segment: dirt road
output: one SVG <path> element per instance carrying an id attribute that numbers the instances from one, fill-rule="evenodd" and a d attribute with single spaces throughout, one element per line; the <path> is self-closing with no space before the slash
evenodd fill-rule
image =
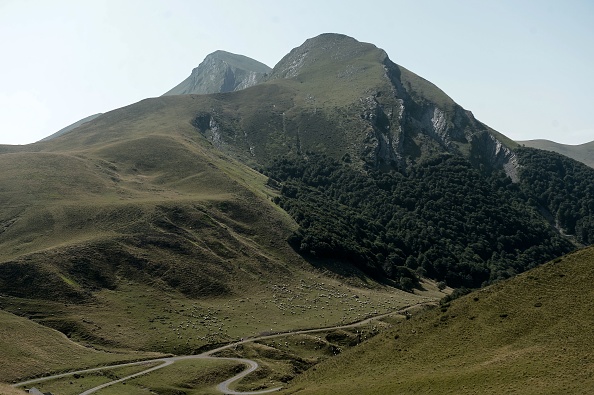
<path id="1" fill-rule="evenodd" d="M 303 330 L 297 330 L 254 337 L 241 340 L 197 355 L 177 356 L 158 358 L 150 360 L 105 366 L 90 369 L 86 369 L 30 380 L 14 384 L 13 387 L 22 387 L 41 382 L 69 376 L 76 374 L 84 374 L 104 370 L 130 366 L 139 366 L 145 364 L 161 363 L 159 365 L 150 367 L 143 371 L 94 387 L 83 392 L 79 395 L 88 395 L 115 384 L 129 380 L 139 376 L 144 375 L 171 365 L 178 361 L 194 359 L 206 359 L 235 361 L 244 364 L 247 368 L 243 371 L 235 376 L 217 385 L 217 389 L 224 394 L 235 395 L 256 395 L 279 391 L 282 387 L 271 388 L 264 390 L 249 392 L 240 392 L 230 389 L 229 386 L 239 380 L 256 370 L 259 366 L 257 362 L 249 359 L 225 357 L 216 357 L 212 354 L 243 344 L 256 341 L 264 340 L 286 336 L 321 332 L 340 329 L 346 329 L 365 325 L 371 322 L 391 315 L 400 314 L 411 308 L 434 303 L 432 302 L 423 302 L 417 304 L 405 307 L 396 311 L 375 316 L 350 324 Z"/>

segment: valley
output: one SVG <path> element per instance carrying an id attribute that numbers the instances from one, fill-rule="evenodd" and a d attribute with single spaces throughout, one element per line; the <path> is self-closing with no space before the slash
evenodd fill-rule
<path id="1" fill-rule="evenodd" d="M 176 363 L 197 360 L 206 360 L 216 362 L 235 362 L 248 367 L 231 378 L 220 383 L 216 387 L 217 391 L 224 393 L 245 393 L 246 391 L 234 391 L 228 386 L 240 380 L 260 368 L 259 364 L 255 361 L 239 357 L 244 353 L 243 347 L 257 343 L 269 349 L 265 355 L 262 350 L 256 352 L 259 358 L 270 359 L 270 350 L 288 355 L 287 351 L 298 352 L 294 356 L 296 362 L 308 363 L 301 359 L 304 350 L 296 351 L 289 345 L 304 346 L 312 340 L 311 334 L 320 334 L 324 337 L 314 336 L 316 346 L 309 350 L 309 364 L 316 364 L 311 360 L 312 354 L 318 354 L 318 358 L 323 357 L 324 351 L 314 352 L 330 346 L 331 351 L 335 355 L 341 352 L 341 348 L 329 343 L 329 339 L 346 340 L 348 345 L 352 346 L 374 336 L 388 324 L 382 320 L 399 314 L 401 320 L 408 316 L 410 311 L 426 306 L 435 305 L 434 301 L 417 303 L 397 311 L 374 316 L 349 324 L 318 329 L 308 329 L 254 336 L 198 354 L 184 356 L 166 357 L 135 362 L 82 370 L 30 380 L 15 384 L 18 387 L 29 387 L 36 385 L 46 389 L 52 389 L 57 388 L 60 393 L 87 395 L 121 383 L 130 387 L 135 385 L 135 378 L 147 375 Z M 72 379 L 83 388 L 90 385 L 88 380 L 84 381 L 84 376 L 94 379 L 96 374 L 111 380 L 84 391 L 73 385 Z M 252 394 L 260 394 L 279 391 L 282 387 L 275 387 L 247 391 Z M 279 381 L 284 384 L 291 376 L 282 376 Z M 271 385 L 276 385 L 273 378 L 262 386 Z M 205 368 L 200 364 L 195 368 L 200 371 Z"/>
<path id="2" fill-rule="evenodd" d="M 144 349 L 163 350 L 164 354 L 190 354 L 202 359 L 225 349 L 230 350 L 223 357 L 243 358 L 245 354 L 265 361 L 265 382 L 272 380 L 282 384 L 295 373 L 292 363 L 307 358 L 305 365 L 309 366 L 334 355 L 340 346 L 331 336 L 319 337 L 312 335 L 318 332 L 335 333 L 340 329 L 361 328 L 346 338 L 349 346 L 374 336 L 386 323 L 370 324 L 370 320 L 360 321 L 364 317 L 393 311 L 409 304 L 435 302 L 441 293 L 430 283 L 426 284 L 425 295 L 415 295 L 387 290 L 350 287 L 330 278 L 324 278 L 328 282 L 307 284 L 303 279 L 295 290 L 286 285 L 273 287 L 273 300 L 212 300 L 207 309 L 203 300 L 195 301 L 191 307 L 181 303 L 190 303 L 187 299 L 167 300 L 167 307 L 159 306 L 157 310 L 168 314 L 155 320 L 146 316 L 154 307 L 154 295 L 143 288 L 144 295 L 137 294 L 132 287 L 120 289 L 119 293 L 129 296 L 129 300 L 120 300 L 120 306 L 94 306 L 86 311 L 79 306 L 72 309 L 77 315 L 56 315 L 50 304 L 34 304 L 38 311 L 50 315 L 55 322 L 70 322 L 77 326 L 72 333 L 60 328 L 82 344 L 77 345 L 64 338 L 57 343 L 46 344 L 48 356 L 55 358 L 41 366 L 38 359 L 34 365 L 28 365 L 24 359 L 25 345 L 2 343 L 4 351 L 12 350 L 3 361 L 4 373 L 11 367 L 16 369 L 13 377 L 18 377 L 29 369 L 33 373 L 42 370 L 48 373 L 57 369 L 69 371 L 78 366 L 111 360 L 150 359 L 154 353 L 138 351 L 134 355 L 124 349 Z M 111 377 L 122 377 L 122 369 L 99 369 L 113 371 L 117 374 L 82 372 L 76 374 L 87 379 L 67 377 L 48 381 L 42 378 L 27 383 L 27 388 L 31 386 L 56 393 L 83 393 L 80 389 Z M 32 310 L 33 303 L 27 304 L 9 298 L 3 301 L 4 309 L 27 315 L 47 325 L 49 320 L 43 319 Z M 304 329 L 336 323 L 354 321 L 358 324 L 318 330 Z M 78 357 L 60 357 L 59 350 L 65 347 L 75 348 Z M 300 299 L 307 300 L 311 295 L 314 306 L 312 315 L 305 306 L 298 304 Z M 254 341 L 267 342 L 268 352 L 247 344 Z M 49 331 L 46 335 L 38 334 L 34 336 L 43 344 L 53 333 Z M 284 328 L 301 327 L 305 330 L 276 334 Z M 213 393 L 211 387 L 219 383 L 213 383 L 200 391 L 191 393 Z M 276 348 L 282 356 L 280 360 L 270 352 Z M 215 345 L 230 343 L 230 345 L 207 351 Z M 120 341 L 118 351 L 112 347 L 115 341 Z M 275 304 L 273 308 L 264 306 L 266 302 Z M 249 380 L 245 388 L 255 387 Z M 224 371 L 214 376 L 224 378 Z M 200 363 L 196 368 L 200 372 L 203 368 Z M 121 309 L 122 315 L 113 314 Z M 142 367 L 148 362 L 138 362 Z M 171 387 L 180 383 L 170 382 Z M 279 339 L 277 347 L 273 339 Z M 296 345 L 289 348 L 288 342 Z M 187 373 L 194 377 L 196 372 Z M 337 336 L 344 341 L 344 335 Z M 170 310 L 174 306 L 180 310 Z"/>

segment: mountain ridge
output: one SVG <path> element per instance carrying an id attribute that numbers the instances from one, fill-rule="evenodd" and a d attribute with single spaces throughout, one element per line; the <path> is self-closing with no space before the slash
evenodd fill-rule
<path id="1" fill-rule="evenodd" d="M 54 133 L 53 134 L 42 139 L 39 141 L 47 141 L 60 136 L 67 133 L 72 130 L 84 124 L 93 120 L 103 114 L 101 113 L 97 113 L 84 118 L 65 127 Z"/>
<path id="2" fill-rule="evenodd" d="M 206 56 L 199 66 L 193 69 L 190 76 L 167 92 L 162 96 L 185 94 L 203 94 L 220 93 L 240 90 L 259 83 L 271 69 L 262 63 L 248 57 L 218 50 Z M 61 136 L 82 125 L 93 120 L 104 113 L 98 113 L 79 120 L 40 140 L 42 142 Z"/>
<path id="3" fill-rule="evenodd" d="M 574 145 L 557 143 L 553 141 L 542 139 L 535 139 L 537 140 L 518 141 L 519 144 L 529 147 L 555 152 L 579 161 L 591 167 L 594 167 L 594 141 L 581 144 Z"/>
<path id="4" fill-rule="evenodd" d="M 304 152 L 310 149 L 323 150 L 337 159 L 348 153 L 354 160 L 369 167 L 402 168 L 433 151 L 444 149 L 468 156 L 474 161 L 490 167 L 504 167 L 513 176 L 516 166 L 512 149 L 516 143 L 475 120 L 471 113 L 463 109 L 436 86 L 390 61 L 386 53 L 374 45 L 360 42 L 350 37 L 336 34 L 323 34 L 307 40 L 300 46 L 295 48 L 275 65 L 268 79 L 237 96 L 219 97 L 221 101 L 250 100 L 261 101 L 260 108 L 269 108 L 269 113 L 258 113 L 259 120 L 239 109 L 232 124 L 221 118 L 223 108 L 213 108 L 199 115 L 196 120 L 202 133 L 217 146 L 249 163 L 266 162 L 274 155 L 292 152 Z M 276 91 L 277 102 L 266 96 L 265 92 Z"/>

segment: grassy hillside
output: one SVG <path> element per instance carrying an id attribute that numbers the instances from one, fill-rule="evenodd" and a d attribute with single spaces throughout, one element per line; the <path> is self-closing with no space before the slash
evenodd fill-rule
<path id="1" fill-rule="evenodd" d="M 528 141 L 520 141 L 519 144 L 529 147 L 555 152 L 566 156 L 581 162 L 591 167 L 594 167 L 594 141 L 578 145 L 566 145 L 547 140 L 530 140 Z"/>
<path id="2" fill-rule="evenodd" d="M 212 98 L 185 96 L 148 100 L 103 115 L 61 137 L 1 154 L 0 195 L 4 203 L 0 208 L 0 309 L 8 313 L 57 329 L 76 342 L 111 353 L 123 349 L 183 354 L 197 352 L 215 344 L 266 331 L 313 327 L 353 321 L 371 314 L 434 298 L 435 294 L 410 294 L 376 283 L 352 266 L 342 266 L 340 276 L 326 266 L 304 261 L 285 241 L 297 225 L 270 200 L 279 193 L 266 185 L 267 178 L 214 149 L 192 124 L 198 110 Z M 25 350 L 17 347 L 12 355 L 0 347 L 0 360 L 12 362 L 10 366 L 0 369 L 0 378 L 16 379 L 63 368 L 59 350 L 46 359 L 58 358 L 59 364 L 21 365 L 15 362 Z M 24 332 L 24 338 L 53 344 L 48 334 Z M 94 365 L 99 360 L 82 358 L 70 361 L 79 368 Z M 41 348 L 30 350 L 33 359 L 46 360 Z M 8 328 L 7 343 L 16 333 Z M 9 324 L 0 320 L 0 329 Z"/>
<path id="3" fill-rule="evenodd" d="M 91 366 L 129 360 L 135 360 L 155 356 L 155 353 L 139 353 L 127 351 L 111 352 L 104 352 L 77 344 L 68 339 L 61 333 L 22 317 L 0 310 L 0 369 L 2 380 L 8 382 L 23 377 L 76 368 L 80 366 Z M 6 303 L 5 298 L 0 298 L 0 302 L 4 308 Z"/>
<path id="4" fill-rule="evenodd" d="M 470 294 L 434 309 L 416 314 L 410 319 L 396 325 L 389 331 L 310 370 L 294 381 L 284 393 L 307 394 L 371 394 L 400 393 L 490 394 L 511 393 L 532 394 L 591 393 L 594 389 L 594 369 L 591 346 L 594 336 L 590 328 L 594 315 L 592 280 L 594 276 L 594 248 L 590 247 L 554 261 L 509 280 Z"/>

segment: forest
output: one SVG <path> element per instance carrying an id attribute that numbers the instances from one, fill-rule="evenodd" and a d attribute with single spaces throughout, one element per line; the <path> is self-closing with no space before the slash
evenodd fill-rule
<path id="1" fill-rule="evenodd" d="M 573 237 L 576 242 L 583 245 L 589 245 L 594 243 L 594 170 L 582 163 L 556 153 L 529 148 L 521 148 L 516 151 L 522 165 L 520 169 L 521 180 L 520 185 L 525 195 L 529 197 L 531 205 L 546 210 L 546 215 L 555 220 L 555 225 L 565 234 Z"/>
<path id="2" fill-rule="evenodd" d="M 574 161 L 542 151 L 525 148 L 518 150 L 521 180 L 516 184 L 500 170 L 479 170 L 463 157 L 444 153 L 409 167 L 406 172 L 363 170 L 354 168 L 348 155 L 339 160 L 315 153 L 277 157 L 265 170 L 270 184 L 280 188 L 280 196 L 274 200 L 296 220 L 300 227 L 288 239 L 294 249 L 304 256 L 350 262 L 374 277 L 390 279 L 402 289 L 409 290 L 416 286 L 419 276 L 426 276 L 456 288 L 476 288 L 514 275 L 574 250 L 577 243 L 591 243 L 594 234 L 592 216 L 593 205 L 594 171 Z"/>

